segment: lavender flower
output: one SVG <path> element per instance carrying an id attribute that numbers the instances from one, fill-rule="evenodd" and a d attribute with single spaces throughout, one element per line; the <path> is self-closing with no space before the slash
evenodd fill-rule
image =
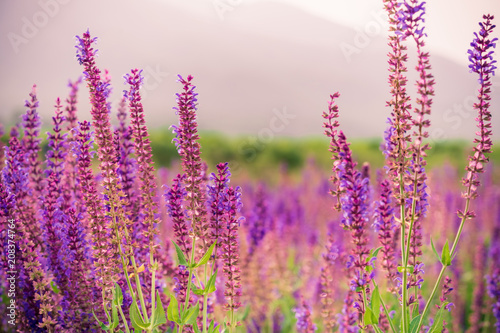
<path id="1" fill-rule="evenodd" d="M 474 278 L 475 282 L 472 301 L 472 309 L 469 319 L 470 326 L 466 333 L 481 333 L 482 323 L 481 319 L 482 315 L 482 311 L 484 304 L 484 298 L 486 291 L 486 285 L 484 279 L 486 271 L 487 261 L 487 248 L 482 240 L 479 240 L 476 249 L 474 257 Z"/>
<path id="2" fill-rule="evenodd" d="M 479 82 L 481 86 L 479 90 L 478 98 L 479 102 L 474 104 L 474 108 L 479 112 L 477 118 L 479 131 L 475 134 L 480 136 L 473 141 L 477 144 L 474 148 L 474 154 L 469 157 L 469 163 L 466 169 L 468 173 L 463 179 L 463 183 L 467 190 L 463 194 L 464 198 L 469 199 L 473 199 L 477 197 L 477 188 L 480 183 L 478 179 L 478 174 L 484 172 L 484 164 L 488 162 L 488 158 L 485 154 L 491 152 L 492 141 L 491 140 L 491 114 L 489 111 L 489 105 L 491 89 L 491 77 L 494 73 L 496 60 L 492 60 L 493 51 L 489 49 L 496 47 L 497 38 L 490 40 L 489 37 L 495 25 L 492 25 L 491 21 L 494 17 L 491 15 L 484 15 L 482 19 L 486 20 L 478 25 L 482 26 L 479 35 L 475 33 L 475 38 L 471 44 L 472 48 L 469 52 L 469 56 L 471 72 L 479 74 Z M 459 212 L 460 217 L 470 218 L 475 215 L 472 211 Z"/>
<path id="3" fill-rule="evenodd" d="M 26 165 L 29 169 L 30 183 L 31 181 L 35 199 L 40 196 L 44 186 L 43 180 L 42 163 L 39 158 L 41 138 L 39 138 L 41 124 L 40 117 L 37 111 L 39 104 L 36 93 L 36 85 L 34 85 L 30 94 L 30 100 L 25 102 L 25 106 L 28 108 L 23 116 L 23 127 L 25 131 L 25 135 L 22 141 L 22 143 L 27 154 Z"/>
<path id="4" fill-rule="evenodd" d="M 425 13 L 425 2 L 420 2 L 416 0 L 406 0 L 400 4 L 399 9 L 397 12 L 398 28 L 397 33 L 402 35 L 402 38 L 405 38 L 409 36 L 415 36 L 419 37 L 425 35 L 423 32 L 424 28 L 421 24 L 425 22 L 425 19 L 423 17 Z"/>
<path id="5" fill-rule="evenodd" d="M 199 137 L 197 133 L 196 110 L 197 112 L 197 95 L 191 82 L 193 77 L 189 75 L 186 80 L 179 75 L 179 81 L 183 86 L 183 92 L 176 94 L 178 106 L 173 108 L 179 116 L 179 126 L 172 126 L 173 132 L 176 136 L 173 140 L 182 159 L 182 165 L 186 178 L 185 186 L 187 191 L 188 203 L 187 209 L 192 221 L 192 227 L 196 236 L 202 239 L 204 249 L 208 248 L 207 246 L 208 234 L 207 236 L 208 227 L 206 220 L 205 195 L 205 190 L 203 184 L 204 173 L 202 172 L 203 168 L 203 164 L 200 155 L 200 150 Z"/>
<path id="6" fill-rule="evenodd" d="M 320 282 L 320 295 L 322 307 L 322 311 L 321 313 L 326 331 L 333 331 L 336 321 L 334 314 L 334 293 L 335 287 L 334 279 L 335 269 L 334 264 L 340 255 L 338 246 L 334 243 L 333 235 L 329 234 L 327 245 L 325 246 L 326 250 L 322 256 L 324 264 L 321 269 Z"/>
<path id="7" fill-rule="evenodd" d="M 41 139 L 39 137 L 41 124 L 40 117 L 37 111 L 39 104 L 36 93 L 36 85 L 34 85 L 30 94 L 30 99 L 24 103 L 27 108 L 26 112 L 23 116 L 23 126 L 25 134 L 21 142 L 26 156 L 23 164 L 26 166 L 30 182 L 29 186 L 32 190 L 31 195 L 26 198 L 30 203 L 28 204 L 34 208 L 35 220 L 41 221 L 37 211 L 41 208 L 37 199 L 41 196 L 45 185 L 42 168 L 42 162 L 39 157 Z M 38 223 L 29 227 L 32 237 L 33 242 L 44 252 L 44 245 Z M 15 149 L 13 145 L 9 145 Z"/>
<path id="8" fill-rule="evenodd" d="M 134 145 L 132 137 L 132 128 L 126 124 L 127 112 L 127 100 L 124 96 L 120 101 L 118 108 L 117 116 L 119 124 L 114 133 L 117 156 L 117 160 L 118 166 L 117 171 L 120 177 L 120 181 L 126 200 L 126 205 L 125 209 L 130 220 L 134 222 L 139 219 L 140 197 L 136 193 L 136 184 L 137 160 L 133 157 L 134 151 Z M 142 230 L 142 224 L 138 224 L 134 230 Z"/>
<path id="9" fill-rule="evenodd" d="M 257 190 L 254 207 L 253 208 L 248 219 L 248 227 L 249 225 L 248 236 L 249 246 L 248 255 L 245 260 L 249 261 L 268 231 L 269 227 L 269 221 L 270 219 L 268 203 L 268 194 L 265 189 L 264 185 L 260 184 Z"/>
<path id="10" fill-rule="evenodd" d="M 179 174 L 173 180 L 172 186 L 166 191 L 164 195 L 169 216 L 172 218 L 174 234 L 176 238 L 176 243 L 183 251 L 186 257 L 189 257 L 191 250 L 191 243 L 189 239 L 189 230 L 187 222 L 187 219 L 183 205 L 183 201 L 186 195 L 186 192 L 182 184 L 184 177 Z"/>
<path id="11" fill-rule="evenodd" d="M 17 237 L 16 241 L 22 256 L 20 263 L 23 263 L 21 281 L 26 287 L 27 296 L 31 290 L 33 294 L 31 300 L 36 299 L 36 304 L 28 299 L 22 302 L 25 314 L 29 318 L 38 318 L 40 319 L 24 323 L 30 325 L 32 332 L 41 329 L 52 330 L 56 324 L 54 311 L 56 304 L 53 299 L 49 285 L 50 281 L 45 272 L 41 266 L 41 261 L 38 255 L 38 248 L 33 240 L 37 238 L 33 232 L 38 224 L 33 208 L 27 199 L 31 194 L 31 190 L 28 185 L 28 172 L 23 162 L 24 154 L 23 149 L 17 137 L 13 136 L 9 141 L 9 146 L 6 150 L 6 162 L 2 172 L 2 182 L 8 185 L 6 189 L 14 202 L 11 202 L 12 211 L 8 212 L 9 217 L 17 221 Z M 1 197 L 6 197 L 5 194 Z"/>
<path id="12" fill-rule="evenodd" d="M 378 238 L 383 248 L 381 249 L 382 255 L 382 266 L 386 271 L 386 275 L 388 282 L 388 287 L 391 292 L 396 292 L 396 288 L 394 288 L 394 282 L 397 275 L 395 259 L 396 242 L 395 235 L 395 228 L 396 228 L 391 198 L 392 194 L 389 181 L 385 179 L 381 184 L 382 189 L 381 192 L 381 199 L 378 203 L 375 212 L 375 220 L 374 225 L 375 229 L 378 233 Z"/>
<path id="13" fill-rule="evenodd" d="M 324 113 L 323 117 L 328 120 L 323 125 L 328 129 L 327 134 L 331 138 L 330 146 L 335 155 L 333 171 L 337 173 L 338 187 L 342 189 L 343 193 L 340 199 L 341 208 L 343 213 L 343 218 L 341 223 L 344 229 L 351 232 L 352 241 L 355 246 L 352 251 L 352 265 L 355 267 L 354 276 L 350 283 L 351 290 L 358 290 L 358 310 L 361 314 L 365 313 L 363 295 L 359 288 L 368 291 L 371 275 L 367 274 L 365 270 L 368 264 L 366 259 L 370 252 L 367 246 L 368 241 L 365 228 L 368 218 L 368 213 L 369 209 L 368 205 L 369 193 L 368 178 L 363 178 L 361 172 L 355 168 L 357 163 L 352 159 L 352 154 L 343 132 L 339 130 L 338 134 L 334 134 L 331 122 L 335 108 L 329 107 L 329 113 Z M 332 104 L 335 97 L 339 96 L 337 93 L 332 96 Z"/>
<path id="14" fill-rule="evenodd" d="M 225 290 L 225 294 L 226 300 L 225 309 L 230 312 L 229 325 L 233 328 L 239 324 L 235 322 L 234 315 L 234 311 L 238 309 L 241 305 L 239 300 L 241 296 L 241 275 L 239 265 L 239 255 L 238 230 L 242 218 L 238 218 L 237 215 L 241 208 L 241 195 L 240 188 L 228 187 L 224 200 L 227 212 L 226 219 L 226 227 L 221 239 L 222 247 L 223 273 L 226 277 Z"/>
<path id="15" fill-rule="evenodd" d="M 90 251 L 86 237 L 86 232 L 81 222 L 82 218 L 81 214 L 78 214 L 74 208 L 70 208 L 68 212 L 66 224 L 67 224 L 63 247 L 66 249 L 65 259 L 68 266 L 67 272 L 68 276 L 68 289 L 66 297 L 67 306 L 62 313 L 66 326 L 73 329 L 77 329 L 82 331 L 89 330 L 93 325 L 92 311 L 94 302 L 92 275 L 89 258 Z"/>
<path id="16" fill-rule="evenodd" d="M 451 287 L 451 279 L 447 275 L 444 280 L 442 292 L 440 299 L 441 305 L 436 305 L 436 306 L 439 310 L 447 300 L 447 295 L 448 295 L 452 292 L 454 288 Z M 448 332 L 447 327 L 446 329 L 447 324 L 445 320 L 443 320 L 443 328 L 442 332 Z M 453 303 L 449 302 L 445 307 L 446 310 L 451 311 L 451 307 L 453 306 Z"/>
<path id="17" fill-rule="evenodd" d="M 349 290 L 346 296 L 342 310 L 342 312 L 338 315 L 339 329 L 339 333 L 355 333 L 359 332 L 359 328 L 357 324 L 358 316 L 353 306 L 353 297 L 354 291 Z"/>
<path id="18" fill-rule="evenodd" d="M 144 231 L 144 235 L 148 240 L 149 244 L 143 244 L 144 248 L 149 248 L 151 257 L 150 264 L 153 265 L 153 256 L 156 250 L 155 237 L 157 230 L 155 227 L 159 222 L 155 215 L 158 211 L 158 207 L 156 199 L 156 180 L 154 171 L 150 141 L 144 117 L 144 112 L 139 91 L 143 81 L 142 71 L 137 69 L 133 69 L 130 74 L 125 75 L 125 81 L 130 85 L 129 92 L 125 91 L 124 95 L 129 101 L 130 110 L 135 152 L 138 161 L 137 166 L 138 176 L 142 198 L 141 206 L 146 215 L 143 223 L 148 229 Z"/>
<path id="19" fill-rule="evenodd" d="M 66 129 L 71 133 L 70 131 L 78 125 L 77 120 L 78 122 L 77 113 L 77 95 L 79 87 L 82 81 L 82 77 L 80 77 L 74 82 L 69 81 L 68 86 L 70 89 L 70 93 L 66 101 L 67 104 L 65 108 L 66 114 L 65 118 L 67 123 Z"/>
<path id="20" fill-rule="evenodd" d="M 225 213 L 224 201 L 224 194 L 227 189 L 229 182 L 229 178 L 231 174 L 229 170 L 228 163 L 221 163 L 216 166 L 217 170 L 217 174 L 213 173 L 210 176 L 210 180 L 214 183 L 211 185 L 207 185 L 208 193 L 207 202 L 210 208 L 211 243 L 216 242 L 223 233 L 224 230 L 223 221 Z M 216 250 L 214 250 L 216 258 L 219 257 L 218 253 L 220 249 L 216 244 Z"/>
<path id="21" fill-rule="evenodd" d="M 299 306 L 295 308 L 294 313 L 295 311 L 295 316 L 297 320 L 296 326 L 299 333 L 314 333 L 317 329 L 316 325 L 312 321 L 312 314 L 311 307 L 307 304 L 301 295 Z"/>
<path id="22" fill-rule="evenodd" d="M 328 112 L 324 112 L 322 116 L 326 121 L 323 125 L 325 129 L 325 135 L 330 138 L 330 146 L 329 150 L 332 154 L 333 165 L 332 174 L 329 180 L 333 183 L 333 188 L 330 192 L 332 196 L 333 196 L 337 199 L 337 203 L 333 208 L 340 212 L 341 208 L 340 197 L 343 191 L 340 185 L 340 181 L 337 176 L 338 170 L 337 170 L 341 162 L 339 154 L 341 149 L 337 140 L 338 130 L 335 129 L 340 125 L 338 121 L 333 119 L 338 118 L 338 107 L 335 103 L 335 100 L 341 95 L 337 92 L 329 96 L 331 99 L 328 104 Z"/>
<path id="23" fill-rule="evenodd" d="M 408 71 L 405 64 L 407 61 L 406 46 L 403 45 L 400 37 L 401 33 L 400 18 L 398 14 L 399 6 L 397 2 L 393 0 L 384 0 L 385 8 L 389 16 L 390 29 L 389 44 L 391 51 L 389 54 L 389 69 L 390 73 L 389 77 L 390 91 L 392 98 L 386 105 L 392 108 L 391 115 L 392 117 L 390 125 L 393 129 L 390 133 L 390 138 L 387 138 L 390 144 L 386 144 L 386 160 L 388 173 L 394 185 L 395 189 L 399 189 L 400 183 L 399 175 L 404 174 L 407 168 L 409 155 L 408 144 L 410 137 L 408 133 L 411 128 L 411 116 L 409 112 L 411 108 L 410 99 L 406 91 L 407 78 L 404 73 Z M 394 195 L 399 200 L 403 200 L 398 190 L 394 190 Z"/>
<path id="24" fill-rule="evenodd" d="M 99 194 L 97 188 L 92 171 L 91 154 L 90 148 L 94 142 L 91 139 L 90 124 L 85 120 L 79 127 L 75 129 L 77 141 L 73 148 L 74 152 L 77 157 L 79 182 L 82 189 L 83 197 L 87 208 L 86 213 L 89 220 L 89 225 L 90 235 L 92 242 L 95 272 L 97 280 L 97 284 L 102 290 L 105 301 L 110 301 L 112 296 L 113 280 L 113 275 L 117 273 L 118 262 L 115 260 L 116 252 L 115 248 L 110 246 L 110 232 L 107 219 L 104 213 L 104 208 Z"/>
<path id="25" fill-rule="evenodd" d="M 87 82 L 90 91 L 91 113 L 93 120 L 93 126 L 95 130 L 95 138 L 98 148 L 97 152 L 102 179 L 103 192 L 109 211 L 109 221 L 111 229 L 114 230 L 113 237 L 113 243 L 116 248 L 120 243 L 123 247 L 123 253 L 129 257 L 133 254 L 131 234 L 129 231 L 130 222 L 126 217 L 123 206 L 124 206 L 121 196 L 121 187 L 117 175 L 117 168 L 116 153 L 109 116 L 109 106 L 107 102 L 110 91 L 110 86 L 108 80 L 101 78 L 101 72 L 97 67 L 95 63 L 95 52 L 92 46 L 96 39 L 91 37 L 89 31 L 86 31 L 81 38 L 77 35 L 77 58 L 84 67 L 84 76 Z"/>

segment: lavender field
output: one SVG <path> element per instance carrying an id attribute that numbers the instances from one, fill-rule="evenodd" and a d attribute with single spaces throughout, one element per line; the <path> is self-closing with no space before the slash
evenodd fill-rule
<path id="1" fill-rule="evenodd" d="M 237 151 L 224 151 L 222 142 L 203 141 L 203 128 L 197 123 L 204 106 L 195 71 L 178 75 L 176 92 L 168 111 L 178 119 L 171 127 L 172 142 L 162 142 L 165 134 L 147 127 L 148 111 L 144 106 L 144 70 L 133 68 L 118 83 L 98 56 L 108 50 L 95 48 L 98 40 L 91 28 L 76 36 L 76 62 L 81 66 L 64 93 L 54 101 L 51 124 L 41 124 L 40 86 L 27 91 L 24 113 L 15 125 L 2 128 L 0 147 L 0 292 L 0 332 L 263 332 L 460 332 L 475 333 L 500 332 L 500 175 L 494 152 L 492 120 L 497 116 L 489 104 L 499 97 L 492 82 L 497 66 L 495 16 L 487 13 L 479 17 L 476 31 L 470 31 L 469 70 L 476 82 L 474 97 L 475 138 L 458 149 L 453 163 L 446 163 L 440 157 L 439 142 L 430 137 L 436 82 L 431 64 L 433 56 L 426 47 L 426 3 L 416 0 L 403 1 L 383 0 L 383 6 L 388 20 L 387 69 L 386 129 L 371 158 L 353 152 L 352 139 L 343 130 L 342 85 L 324 97 L 323 109 L 308 111 L 323 119 L 323 134 L 329 145 L 320 153 L 328 159 L 329 168 L 307 151 L 313 144 L 290 143 L 286 154 L 267 141 L 268 162 L 251 163 L 264 148 L 250 144 Z M 117 104 L 110 94 L 125 84 Z M 84 116 L 85 100 L 90 100 L 90 119 Z M 359 122 L 369 110 L 359 110 Z M 457 162 L 462 151 L 468 156 Z M 228 158 L 213 163 L 220 156 Z"/>

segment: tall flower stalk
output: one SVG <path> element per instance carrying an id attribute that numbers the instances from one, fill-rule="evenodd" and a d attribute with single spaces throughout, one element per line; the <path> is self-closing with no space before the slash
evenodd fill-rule
<path id="1" fill-rule="evenodd" d="M 474 103 L 474 109 L 479 113 L 476 119 L 479 130 L 476 133 L 477 137 L 474 141 L 476 145 L 473 149 L 473 153 L 469 158 L 469 162 L 466 168 L 467 173 L 462 182 L 465 188 L 462 196 L 465 200 L 465 208 L 457 213 L 460 220 L 460 224 L 451 247 L 447 249 L 445 244 L 443 251 L 449 260 L 442 262 L 442 267 L 436 282 L 418 323 L 417 330 L 422 326 L 424 318 L 437 291 L 440 282 L 444 275 L 446 268 L 451 264 L 451 260 L 454 256 L 466 221 L 475 217 L 475 213 L 471 209 L 471 200 L 475 199 L 478 195 L 477 190 L 480 184 L 479 178 L 479 174 L 484 172 L 484 166 L 488 161 L 488 157 L 484 154 L 491 153 L 492 142 L 491 139 L 491 114 L 489 111 L 489 105 L 491 89 L 491 78 L 494 74 L 496 60 L 493 60 L 493 52 L 492 48 L 496 47 L 497 38 L 491 38 L 490 35 L 495 26 L 490 22 L 494 19 L 493 15 L 488 14 L 483 16 L 483 22 L 479 23 L 481 28 L 479 33 L 474 33 L 475 37 L 471 43 L 471 48 L 469 51 L 470 71 L 479 75 L 478 81 L 480 85 L 478 96 L 478 102 Z"/>

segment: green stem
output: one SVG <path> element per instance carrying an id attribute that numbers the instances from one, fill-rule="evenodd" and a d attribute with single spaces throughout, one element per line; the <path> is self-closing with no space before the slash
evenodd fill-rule
<path id="1" fill-rule="evenodd" d="M 121 307 L 122 306 L 118 306 L 118 309 L 123 322 L 125 326 L 125 329 L 127 333 L 130 333 L 130 329 L 129 329 L 127 320 L 125 316 Z"/>
<path id="2" fill-rule="evenodd" d="M 193 270 L 191 267 L 194 263 L 195 261 L 194 256 L 195 258 L 195 243 L 196 237 L 193 235 L 191 255 L 188 270 L 189 268 L 189 274 L 185 300 L 184 305 L 184 307 L 181 313 L 181 316 L 187 309 L 189 302 L 190 293 Z M 182 332 L 182 329 L 184 325 L 179 325 L 179 332 Z"/>
<path id="3" fill-rule="evenodd" d="M 436 282 L 429 298 L 426 304 L 422 314 L 419 321 L 416 331 L 417 332 L 419 332 L 421 327 L 423 323 L 424 318 L 430 306 L 431 302 L 435 295 L 439 286 L 439 284 L 444 274 L 445 269 L 446 271 L 446 266 L 443 265 Z"/>
<path id="4" fill-rule="evenodd" d="M 403 266 L 402 277 L 402 333 L 407 333 L 407 325 L 408 327 L 406 312 L 407 314 L 407 287 L 406 289 L 407 281 L 407 273 L 406 269 L 407 263 L 406 253 L 405 238 L 406 225 L 405 217 L 406 211 L 405 213 L 404 194 L 404 185 L 403 176 L 404 175 L 400 174 L 400 192 L 401 200 L 400 204 L 401 234 L 402 266 Z"/>
<path id="5" fill-rule="evenodd" d="M 471 185 L 469 185 L 467 192 L 467 197 L 465 205 L 465 208 L 463 212 L 464 216 L 463 216 L 458 230 L 453 243 L 452 247 L 450 251 L 450 257 L 453 258 L 455 254 L 456 249 L 466 220 L 466 216 L 468 212 L 470 205 L 470 201 Z M 423 312 L 418 324 L 416 332 L 419 332 L 420 328 L 423 323 L 424 318 L 430 306 L 430 304 L 436 293 L 441 280 L 447 267 L 447 266 L 443 265 L 439 275 L 437 279 L 431 294 L 426 304 Z"/>
<path id="6" fill-rule="evenodd" d="M 395 329 L 394 325 L 390 316 L 387 308 L 381 294 L 379 292 L 379 298 L 384 310 L 384 312 L 393 332 L 396 333 L 397 333 L 396 329 Z M 377 285 L 376 282 L 372 279 L 372 283 L 376 289 Z"/>
<path id="7" fill-rule="evenodd" d="M 360 325 L 361 329 L 361 332 L 365 332 L 366 328 L 364 322 L 364 317 L 368 303 L 367 299 L 366 290 L 364 286 L 362 287 L 363 301 L 363 305 L 364 309 L 363 316 L 361 319 L 362 323 L 362 325 Z"/>
<path id="8" fill-rule="evenodd" d="M 151 324 L 151 329 L 152 331 L 152 326 L 154 322 L 155 316 L 155 306 L 156 308 L 155 301 L 156 301 L 155 298 L 156 293 L 155 292 L 155 275 L 156 271 L 153 267 L 153 265 L 151 265 L 152 282 L 151 283 L 151 316 L 150 320 Z"/>
<path id="9" fill-rule="evenodd" d="M 203 307 L 203 333 L 207 333 L 207 311 L 208 295 L 206 294 L 204 294 Z M 207 265 L 209 264 L 205 264 L 205 269 L 204 267 L 205 272 L 205 276 L 204 280 L 205 280 L 204 286 L 206 289 L 207 283 Z"/>

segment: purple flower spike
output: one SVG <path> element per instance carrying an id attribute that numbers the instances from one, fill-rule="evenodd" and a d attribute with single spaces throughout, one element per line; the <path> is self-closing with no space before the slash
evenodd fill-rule
<path id="1" fill-rule="evenodd" d="M 132 134 L 134 139 L 134 148 L 137 159 L 137 166 L 138 176 L 142 197 L 142 208 L 146 215 L 143 224 L 147 228 L 144 232 L 144 236 L 148 239 L 148 243 L 143 244 L 143 247 L 150 250 L 153 255 L 156 251 L 155 236 L 157 233 L 155 226 L 160 222 L 155 216 L 158 211 L 158 206 L 156 196 L 156 179 L 153 165 L 151 145 L 144 117 L 144 112 L 139 91 L 143 81 L 142 71 L 134 69 L 124 77 L 130 87 L 128 92 L 123 95 L 129 100 L 131 119 Z"/>
<path id="2" fill-rule="evenodd" d="M 230 319 L 235 317 L 231 314 L 238 309 L 241 305 L 240 299 L 241 295 L 241 273 L 239 265 L 239 255 L 238 232 L 242 218 L 237 216 L 241 208 L 241 195 L 240 188 L 229 187 L 227 191 L 223 202 L 227 211 L 226 220 L 226 226 L 222 236 L 221 245 L 222 249 L 223 271 L 226 277 L 225 290 L 226 303 L 224 308 L 231 313 Z M 239 325 L 239 323 L 232 322 L 228 323 L 231 327 Z"/>
<path id="3" fill-rule="evenodd" d="M 471 64 L 469 65 L 470 71 L 479 74 L 479 83 L 483 86 L 484 81 L 489 79 L 490 75 L 494 76 L 494 71 L 498 68 L 494 65 L 497 61 L 492 58 L 494 51 L 489 49 L 495 48 L 498 38 L 488 39 L 495 25 L 490 22 L 494 19 L 494 15 L 484 15 L 483 18 L 485 21 L 479 23 L 481 29 L 479 33 L 474 33 L 475 38 L 473 40 L 470 44 L 472 48 L 468 52 L 469 56 L 468 58 Z"/>
<path id="4" fill-rule="evenodd" d="M 203 246 L 206 250 L 209 243 L 208 226 L 206 219 L 205 197 L 204 174 L 204 165 L 201 159 L 201 147 L 198 141 L 199 139 L 197 128 L 196 116 L 197 106 L 197 94 L 195 91 L 195 87 L 191 82 L 193 78 L 190 74 L 186 79 L 179 75 L 179 81 L 183 86 L 183 92 L 176 94 L 178 107 L 173 107 L 179 117 L 179 126 L 171 126 L 176 136 L 173 140 L 181 157 L 183 170 L 186 176 L 185 187 L 187 192 L 188 202 L 187 209 L 192 221 L 192 226 L 195 235 L 203 240 Z"/>
<path id="5" fill-rule="evenodd" d="M 176 238 L 176 243 L 183 251 L 186 257 L 189 257 L 191 250 L 191 241 L 189 235 L 189 230 L 187 222 L 187 218 L 183 204 L 186 194 L 186 192 L 182 184 L 184 177 L 179 174 L 174 180 L 172 186 L 166 191 L 164 195 L 169 216 L 172 218 L 174 234 Z"/>
<path id="6" fill-rule="evenodd" d="M 381 199 L 378 203 L 375 212 L 375 220 L 374 225 L 375 229 L 378 233 L 378 239 L 383 247 L 381 251 L 382 253 L 382 266 L 386 271 L 386 276 L 389 282 L 388 287 L 391 292 L 396 292 L 396 289 L 394 285 L 394 281 L 397 275 L 395 256 L 395 251 L 397 247 L 397 240 L 395 237 L 395 230 L 396 228 L 391 197 L 392 197 L 392 193 L 390 184 L 388 180 L 384 180 L 381 184 L 382 189 L 381 192 Z"/>
<path id="7" fill-rule="evenodd" d="M 224 206 L 224 194 L 228 187 L 229 179 L 231 174 L 229 170 L 228 163 L 221 163 L 217 165 L 217 174 L 213 173 L 210 176 L 210 180 L 214 183 L 211 185 L 207 185 L 208 191 L 208 196 L 207 201 L 210 207 L 210 213 L 211 240 L 210 244 L 218 240 L 222 235 L 224 230 L 223 222 L 224 216 L 226 210 Z M 216 258 L 219 258 L 220 247 L 216 244 L 216 250 L 214 251 Z"/>
<path id="8" fill-rule="evenodd" d="M 470 67 L 472 72 L 479 74 L 479 79 L 480 87 L 478 97 L 478 102 L 474 104 L 474 108 L 478 111 L 477 126 L 480 130 L 475 133 L 479 137 L 474 140 L 476 144 L 473 155 L 469 157 L 469 163 L 466 168 L 467 174 L 463 179 L 463 183 L 467 190 L 463 193 L 463 197 L 467 199 L 473 199 L 477 197 L 477 189 L 480 184 L 478 174 L 484 172 L 484 166 L 490 159 L 484 154 L 491 153 L 492 142 L 491 139 L 491 113 L 489 112 L 491 87 L 491 77 L 494 73 L 495 66 L 493 65 L 496 61 L 492 60 L 492 56 L 493 52 L 490 48 L 495 48 L 497 39 L 490 40 L 489 36 L 495 26 L 490 22 L 494 17 L 491 15 L 483 15 L 484 22 L 480 23 L 481 29 L 471 44 L 472 48 L 469 52 L 471 64 Z M 476 215 L 471 211 L 459 211 L 459 217 L 471 218 Z"/>
<path id="9" fill-rule="evenodd" d="M 312 321 L 312 312 L 311 307 L 307 304 L 302 296 L 300 298 L 300 303 L 298 307 L 294 309 L 295 315 L 297 321 L 296 325 L 298 333 L 314 333 L 317 329 L 316 325 Z"/>
<path id="10" fill-rule="evenodd" d="M 425 13 L 425 2 L 420 2 L 416 0 L 405 0 L 400 6 L 400 8 L 397 13 L 397 18 L 399 22 L 398 28 L 400 33 L 403 38 L 410 36 L 416 36 L 417 39 L 425 35 L 424 31 L 423 33 L 424 27 L 420 24 L 425 22 L 425 19 L 423 17 Z"/>

